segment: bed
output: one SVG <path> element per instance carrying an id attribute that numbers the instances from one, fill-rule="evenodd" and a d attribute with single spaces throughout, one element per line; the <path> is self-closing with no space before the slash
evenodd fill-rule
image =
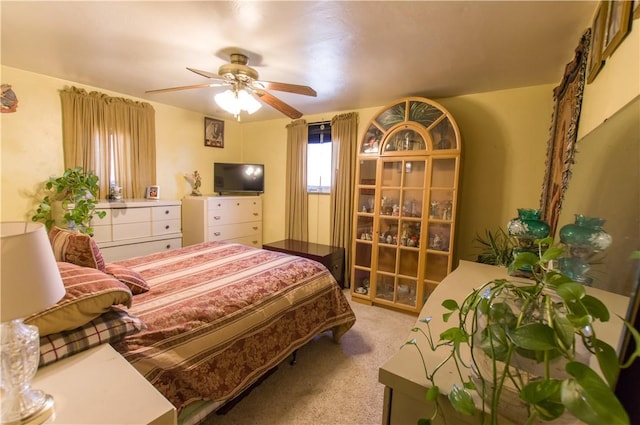
<path id="1" fill-rule="evenodd" d="M 112 345 L 177 408 L 181 423 L 192 422 L 193 406 L 201 406 L 207 400 L 207 413 L 233 399 L 319 333 L 330 331 L 336 343 L 354 324 L 355 316 L 341 290 L 330 272 L 321 264 L 304 258 L 229 243 L 211 242 L 120 261 L 114 264 L 139 274 L 148 285 L 149 291 L 135 295 L 128 312 L 142 321 L 146 328 Z"/>
<path id="2" fill-rule="evenodd" d="M 210 242 L 109 263 L 105 262 L 95 241 L 87 235 L 55 227 L 48 234 L 66 292 L 58 303 L 25 319 L 25 323 L 38 326 L 40 334 L 40 368 L 98 345 L 109 343 L 142 375 L 176 407 L 180 424 L 196 424 L 213 411 L 235 399 L 317 335 L 330 332 L 337 343 L 355 322 L 355 316 L 339 285 L 325 266 L 309 259 L 232 243 Z"/>

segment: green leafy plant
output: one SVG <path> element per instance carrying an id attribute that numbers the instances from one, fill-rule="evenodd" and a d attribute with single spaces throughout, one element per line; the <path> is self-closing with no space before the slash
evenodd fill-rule
<path id="1" fill-rule="evenodd" d="M 431 316 L 420 320 L 426 324 L 426 331 L 418 327 L 412 330 L 425 338 L 431 350 L 443 349 L 446 355 L 443 361 L 433 367 L 426 364 L 416 337 L 406 344 L 417 348 L 420 353 L 426 377 L 431 386 L 426 395 L 427 400 L 434 401 L 436 408 L 432 417 L 419 420 L 420 425 L 429 425 L 443 408 L 439 405 L 438 373 L 447 362 L 454 362 L 460 383 L 448 391 L 448 399 L 457 412 L 471 416 L 477 410 L 472 393 L 476 392 L 482 401 L 482 418 L 495 425 L 503 407 L 502 400 L 510 391 L 526 408 L 526 417 L 521 419 L 522 423 L 531 424 L 538 420 L 552 421 L 564 415 L 570 415 L 588 424 L 629 424 L 629 417 L 614 393 L 614 388 L 621 369 L 629 366 L 640 354 L 640 347 L 635 351 L 624 364 L 620 364 L 615 349 L 596 336 L 594 322 L 610 320 L 608 308 L 598 299 L 586 293 L 585 287 L 548 266 L 563 253 L 563 248 L 553 245 L 552 237 L 537 241 L 538 255 L 528 252 L 518 254 L 509 268 L 514 270 L 527 266 L 533 271 L 532 284 L 517 283 L 504 279 L 493 280 L 473 291 L 460 303 L 451 299 L 445 300 L 442 305 L 448 311 L 443 316 L 444 323 L 455 317 L 459 322 L 440 334 L 437 342 L 431 333 Z M 640 334 L 629 324 L 625 323 L 636 342 L 636 348 L 640 346 Z M 602 376 L 589 366 L 589 358 L 597 359 Z M 468 346 L 471 359 L 465 359 L 463 346 Z"/>
<path id="2" fill-rule="evenodd" d="M 509 236 L 501 227 L 495 232 L 485 228 L 485 233 L 482 237 L 478 232 L 473 240 L 480 251 L 477 257 L 477 262 L 486 264 L 503 266 L 507 267 L 513 260 L 513 249 L 515 245 L 513 241 Z"/>
<path id="3" fill-rule="evenodd" d="M 99 187 L 99 178 L 90 170 L 85 172 L 81 166 L 71 169 L 66 169 L 61 177 L 50 177 L 44 184 L 45 194 L 32 217 L 32 221 L 41 221 L 49 229 L 55 224 L 54 209 L 54 203 L 59 202 L 64 213 L 62 218 L 66 226 L 84 233 L 92 234 L 91 220 L 96 216 L 102 218 L 107 214 L 103 211 L 95 212 Z"/>

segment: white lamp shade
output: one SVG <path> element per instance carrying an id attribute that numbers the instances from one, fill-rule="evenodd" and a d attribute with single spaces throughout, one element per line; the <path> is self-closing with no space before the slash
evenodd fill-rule
<path id="1" fill-rule="evenodd" d="M 226 111 L 236 116 L 240 114 L 241 111 L 247 111 L 250 115 L 261 108 L 261 104 L 244 89 L 241 89 L 236 91 L 229 90 L 216 94 L 214 98 L 217 104 Z"/>
<path id="2" fill-rule="evenodd" d="M 64 296 L 66 291 L 62 281 L 46 230 L 42 223 L 24 222 L 1 222 L 0 227 L 0 321 L 4 322 L 16 319 L 20 319 L 43 310 L 55 304 Z"/>

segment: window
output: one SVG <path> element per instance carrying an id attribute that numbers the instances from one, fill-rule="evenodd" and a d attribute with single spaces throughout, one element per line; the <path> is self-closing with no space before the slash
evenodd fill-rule
<path id="1" fill-rule="evenodd" d="M 332 159 L 331 126 L 329 122 L 322 122 L 308 124 L 307 168 L 307 193 L 330 193 L 332 173 L 332 166 L 331 168 Z"/>

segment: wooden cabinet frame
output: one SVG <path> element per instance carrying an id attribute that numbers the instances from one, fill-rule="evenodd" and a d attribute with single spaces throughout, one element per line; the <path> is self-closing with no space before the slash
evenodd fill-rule
<path id="1" fill-rule="evenodd" d="M 439 104 L 426 98 L 410 97 L 397 100 L 381 109 L 372 119 L 360 144 L 356 174 L 356 206 L 354 214 L 354 231 L 351 282 L 352 299 L 369 304 L 377 304 L 418 313 L 431 291 L 452 269 L 461 152 L 459 130 L 452 116 Z"/>

